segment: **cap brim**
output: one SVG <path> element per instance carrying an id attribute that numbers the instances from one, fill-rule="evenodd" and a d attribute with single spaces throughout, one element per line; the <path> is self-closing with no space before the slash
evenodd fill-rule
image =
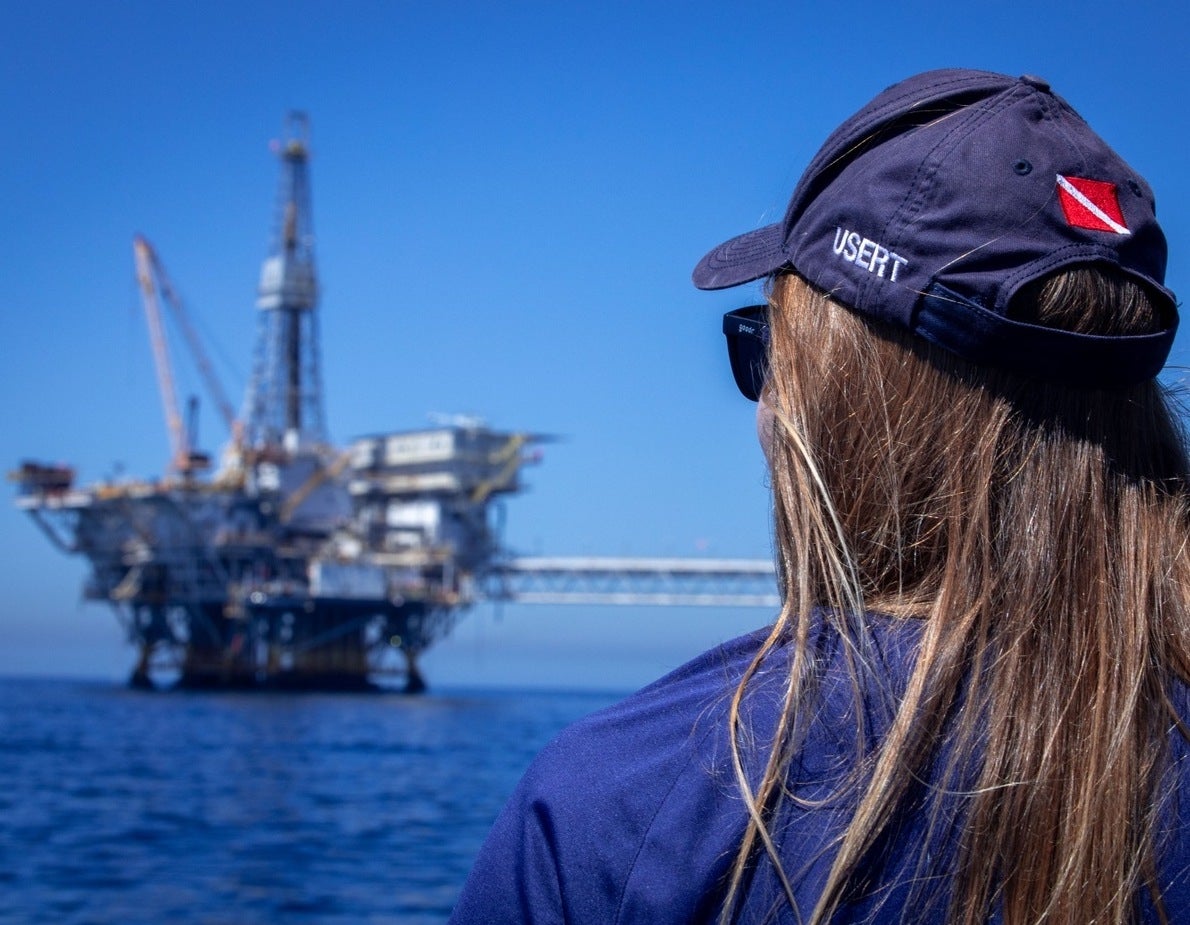
<path id="1" fill-rule="evenodd" d="M 706 290 L 722 289 L 744 284 L 766 277 L 787 264 L 788 259 L 784 251 L 784 236 L 782 224 L 778 223 L 763 227 L 731 239 L 708 253 L 698 264 L 691 275 L 696 288 Z"/>

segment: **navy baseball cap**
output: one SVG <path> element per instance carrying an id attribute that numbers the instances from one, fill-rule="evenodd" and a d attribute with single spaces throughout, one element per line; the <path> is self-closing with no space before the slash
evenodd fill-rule
<path id="1" fill-rule="evenodd" d="M 721 290 L 790 269 L 855 312 L 903 327 L 972 362 L 1075 385 L 1106 388 L 1126 386 L 1155 377 L 1169 356 L 1177 326 L 1176 298 L 1164 285 L 1167 248 L 1150 187 L 1041 79 L 948 68 L 920 74 L 889 87 L 832 133 L 798 182 L 783 221 L 731 239 L 705 256 L 693 272 L 696 287 Z M 1013 297 L 1023 286 L 1062 269 L 1091 264 L 1115 267 L 1146 285 L 1167 308 L 1161 332 L 1132 336 L 1086 335 L 1027 323 L 1009 316 Z"/>

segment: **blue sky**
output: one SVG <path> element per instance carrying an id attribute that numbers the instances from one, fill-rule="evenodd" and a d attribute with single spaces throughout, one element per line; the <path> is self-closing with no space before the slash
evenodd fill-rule
<path id="1" fill-rule="evenodd" d="M 322 338 L 327 417 L 334 439 L 426 425 L 428 412 L 477 413 L 494 426 L 565 435 L 529 474 L 532 491 L 508 503 L 508 543 L 532 554 L 769 556 L 766 482 L 750 405 L 735 393 L 723 353 L 719 316 L 754 292 L 698 293 L 688 281 L 695 260 L 724 238 L 779 218 L 797 177 L 828 131 L 882 87 L 915 71 L 947 65 L 1044 75 L 1153 185 L 1171 246 L 1170 287 L 1190 292 L 1187 158 L 1190 8 L 1179 2 L 981 3 L 463 3 L 396 2 L 4 3 L 0 47 L 0 207 L 1 463 L 9 469 L 25 458 L 72 462 L 87 482 L 115 472 L 151 476 L 164 469 L 169 450 L 132 266 L 131 239 L 138 231 L 151 239 L 200 327 L 213 338 L 225 385 L 238 396 L 251 366 L 256 276 L 270 239 L 277 166 L 268 149 L 288 108 L 306 109 L 312 121 L 314 218 L 322 286 Z M 637 686 L 715 642 L 764 622 L 762 611 L 480 607 L 423 664 L 436 684 Z M 25 517 L 6 504 L 0 510 L 0 672 L 124 678 L 133 658 L 106 608 L 79 604 L 84 562 L 58 554 Z M 219 445 L 216 414 L 206 409 L 202 443 Z M 1176 344 L 1173 364 L 1186 364 L 1188 333 Z"/>

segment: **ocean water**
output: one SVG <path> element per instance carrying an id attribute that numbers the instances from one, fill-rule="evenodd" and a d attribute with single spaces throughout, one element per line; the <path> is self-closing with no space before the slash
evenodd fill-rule
<path id="1" fill-rule="evenodd" d="M 486 831 L 532 756 L 566 724 L 619 698 L 611 694 L 456 691 L 410 697 L 399 695 L 144 693 L 92 682 L 0 680 L 0 923 L 165 923 L 169 925 L 247 925 L 251 923 L 444 923 Z"/>

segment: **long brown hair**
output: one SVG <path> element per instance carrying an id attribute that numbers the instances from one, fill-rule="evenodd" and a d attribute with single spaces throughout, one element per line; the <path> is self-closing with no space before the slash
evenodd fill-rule
<path id="1" fill-rule="evenodd" d="M 1156 380 L 1115 392 L 1071 388 L 973 366 L 909 334 L 862 319 L 789 273 L 771 284 L 771 358 L 765 397 L 775 417 L 769 448 L 778 564 L 785 599 L 778 620 L 735 695 L 730 721 L 737 777 L 752 816 L 731 875 L 721 920 L 730 921 L 754 865 L 772 864 L 799 919 L 825 923 L 857 888 L 858 873 L 919 779 L 965 781 L 957 843 L 945 890 L 949 920 L 974 925 L 998 909 L 1005 923 L 1124 923 L 1133 917 L 1139 892 L 1146 889 L 1160 912 L 1155 843 L 1169 729 L 1187 730 L 1169 702 L 1171 681 L 1190 678 L 1190 498 L 1186 441 L 1165 389 Z M 786 778 L 815 695 L 816 658 L 808 640 L 816 620 L 831 625 L 845 643 L 857 708 L 886 692 L 872 690 L 864 613 L 920 621 L 920 641 L 905 690 L 890 706 L 890 727 L 871 743 L 856 719 L 857 765 L 848 782 L 852 810 L 816 909 L 797 909 L 773 823 L 788 793 Z M 1163 320 L 1142 286 L 1103 270 L 1084 267 L 1035 284 L 1013 307 L 1023 320 L 1090 333 L 1140 333 L 1158 329 Z M 749 734 L 740 709 L 758 667 L 783 645 L 790 654 L 782 728 L 758 776 L 745 772 Z"/>

